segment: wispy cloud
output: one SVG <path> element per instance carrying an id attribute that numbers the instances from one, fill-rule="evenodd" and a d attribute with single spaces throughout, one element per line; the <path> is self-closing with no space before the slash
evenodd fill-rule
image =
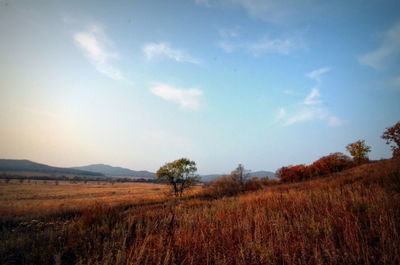
<path id="1" fill-rule="evenodd" d="M 279 108 L 277 113 L 276 115 L 276 119 L 279 120 L 285 118 L 287 113 L 285 108 L 281 107 L 282 108 Z"/>
<path id="2" fill-rule="evenodd" d="M 331 69 L 328 67 L 324 67 L 313 71 L 305 75 L 309 78 L 313 80 L 316 80 L 317 82 L 321 82 L 321 76 L 326 73 L 330 71 Z"/>
<path id="3" fill-rule="evenodd" d="M 322 101 L 320 99 L 321 94 L 320 89 L 322 81 L 322 75 L 330 71 L 330 68 L 324 67 L 311 72 L 305 75 L 309 78 L 315 81 L 316 84 L 302 102 L 285 108 L 279 108 L 276 116 L 276 120 L 280 121 L 283 126 L 288 126 L 304 122 L 315 120 L 321 120 L 326 122 L 328 126 L 334 127 L 343 125 L 345 122 L 338 117 L 332 114 L 322 105 Z"/>
<path id="4" fill-rule="evenodd" d="M 316 85 L 312 88 L 310 92 L 305 99 L 304 98 L 303 104 L 308 105 L 314 105 L 323 103 L 319 100 L 320 96 L 321 76 L 326 73 L 330 71 L 330 68 L 326 67 L 325 67 L 313 71 L 307 74 L 306 76 L 311 79 L 315 81 L 316 81 Z"/>
<path id="5" fill-rule="evenodd" d="M 289 126 L 298 123 L 307 122 L 305 121 L 319 120 L 326 121 L 328 126 L 333 127 L 335 127 L 343 125 L 344 123 L 341 119 L 331 114 L 325 109 L 321 107 L 307 107 L 301 106 L 301 107 L 295 110 L 294 111 L 292 115 L 288 116 L 288 118 L 284 121 L 283 125 L 285 126 Z"/>
<path id="6" fill-rule="evenodd" d="M 88 30 L 79 32 L 73 34 L 73 40 L 76 46 L 80 48 L 89 60 L 99 72 L 114 80 L 123 80 L 125 79 L 120 70 L 115 67 L 111 65 L 110 61 L 118 58 L 117 53 L 109 51 L 106 47 L 110 42 L 105 35 L 103 30 L 100 26 L 96 25 L 92 25 Z"/>
<path id="7" fill-rule="evenodd" d="M 318 88 L 317 87 L 313 87 L 310 92 L 305 99 L 304 98 L 303 104 L 308 105 L 312 105 L 321 104 L 321 102 L 322 101 L 318 100 L 320 96 L 320 92 Z"/>
<path id="8" fill-rule="evenodd" d="M 302 50 L 306 48 L 305 42 L 301 36 L 295 36 L 297 37 L 279 38 L 274 38 L 264 37 L 256 41 L 250 42 L 246 41 L 226 40 L 226 39 L 218 42 L 218 46 L 226 52 L 230 53 L 235 51 L 242 50 L 251 54 L 257 56 L 268 53 L 279 54 L 284 55 L 288 55 L 296 50 Z"/>
<path id="9" fill-rule="evenodd" d="M 197 110 L 200 105 L 200 99 L 202 95 L 202 91 L 198 89 L 190 88 L 192 89 L 183 89 L 172 86 L 167 84 L 159 83 L 155 83 L 150 89 L 151 93 L 165 100 L 177 103 L 184 109 L 191 110 Z"/>
<path id="10" fill-rule="evenodd" d="M 303 0 L 282 0 L 278 1 L 274 0 L 195 0 L 196 4 L 208 7 L 221 7 L 230 6 L 243 8 L 251 17 L 273 23 L 278 24 L 286 24 L 310 17 L 311 10 L 314 10 L 316 3 L 315 1 Z"/>
<path id="11" fill-rule="evenodd" d="M 381 69 L 385 66 L 398 59 L 400 55 L 400 21 L 395 23 L 392 27 L 383 34 L 383 40 L 378 48 L 363 55 L 358 58 L 359 63 L 377 69 Z"/>
<path id="12" fill-rule="evenodd" d="M 284 126 L 294 125 L 293 124 L 307 121 L 312 120 L 318 118 L 320 110 L 317 108 L 304 108 L 297 111 L 293 114 L 288 117 L 284 123 Z"/>
<path id="13" fill-rule="evenodd" d="M 188 54 L 183 50 L 172 48 L 170 44 L 166 42 L 160 42 L 158 43 L 148 43 L 143 46 L 143 51 L 147 59 L 151 60 L 157 57 L 165 57 L 174 60 L 178 62 L 183 62 L 195 64 L 199 64 L 201 62 L 197 59 L 196 59 Z"/>

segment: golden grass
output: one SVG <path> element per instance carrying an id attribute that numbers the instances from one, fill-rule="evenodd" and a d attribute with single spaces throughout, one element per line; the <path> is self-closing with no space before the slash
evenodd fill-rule
<path id="1" fill-rule="evenodd" d="M 166 194 L 169 190 L 168 186 L 160 184 L 144 183 L 116 183 L 112 184 L 107 182 L 84 182 L 71 183 L 67 181 L 58 181 L 58 185 L 53 181 L 46 181 L 34 180 L 21 182 L 13 180 L 8 183 L 0 182 L 0 214 L 5 215 L 23 216 L 26 215 L 39 215 L 48 214 L 59 211 L 80 210 L 91 206 L 97 203 L 112 205 L 123 203 L 129 203 L 142 201 L 157 200 L 165 198 Z"/>
<path id="2" fill-rule="evenodd" d="M 322 179 L 299 183 L 270 186 L 260 191 L 239 196 L 214 200 L 206 200 L 200 196 L 181 199 L 160 201 L 152 204 L 140 204 L 130 207 L 107 207 L 101 204 L 87 209 L 68 222 L 29 222 L 2 224 L 0 247 L 0 264 L 227 264 L 396 264 L 400 264 L 400 159 L 365 165 Z"/>

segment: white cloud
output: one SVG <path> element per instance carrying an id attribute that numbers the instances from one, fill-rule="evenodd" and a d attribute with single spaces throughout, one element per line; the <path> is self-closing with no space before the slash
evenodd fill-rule
<path id="1" fill-rule="evenodd" d="M 332 115 L 327 109 L 322 106 L 322 101 L 319 99 L 321 95 L 320 91 L 321 81 L 322 81 L 321 76 L 326 73 L 330 71 L 330 68 L 324 67 L 311 72 L 305 75 L 309 78 L 317 82 L 316 84 L 302 102 L 286 108 L 279 108 L 276 118 L 283 121 L 283 126 L 289 126 L 294 124 L 299 123 L 316 120 L 326 121 L 327 125 L 331 127 L 335 127 L 343 125 L 345 123 L 341 119 L 336 116 Z"/>
<path id="2" fill-rule="evenodd" d="M 322 68 L 318 69 L 311 72 L 306 75 L 309 78 L 315 81 L 316 81 L 316 85 L 312 88 L 310 92 L 305 99 L 304 98 L 303 104 L 308 105 L 315 105 L 323 103 L 319 100 L 321 93 L 320 95 L 321 77 L 322 75 L 330 71 L 330 68 L 326 67 Z"/>
<path id="3" fill-rule="evenodd" d="M 293 124 L 307 121 L 315 119 L 319 117 L 319 114 L 320 110 L 318 109 L 308 108 L 304 108 L 291 115 L 290 118 L 289 116 L 284 124 L 284 126 L 294 125 Z"/>
<path id="4" fill-rule="evenodd" d="M 199 64 L 199 60 L 196 59 L 186 53 L 185 51 L 177 49 L 172 48 L 169 43 L 163 42 L 159 42 L 161 43 L 149 43 L 143 46 L 143 51 L 147 59 L 151 60 L 157 57 L 166 57 L 170 59 L 174 60 L 178 62 L 183 62 L 195 64 Z"/>
<path id="5" fill-rule="evenodd" d="M 200 98 L 202 95 L 202 91 L 198 89 L 181 89 L 170 85 L 159 83 L 155 83 L 150 89 L 151 93 L 165 100 L 174 102 L 179 104 L 183 109 L 192 110 L 197 110 L 200 105 Z"/>
<path id="6" fill-rule="evenodd" d="M 328 67 L 325 67 L 318 69 L 311 72 L 306 75 L 308 77 L 313 80 L 315 80 L 319 82 L 321 81 L 321 76 L 326 73 L 330 71 L 331 69 Z"/>
<path id="7" fill-rule="evenodd" d="M 259 55 L 265 53 L 275 53 L 285 55 L 287 55 L 293 51 L 299 49 L 301 45 L 299 45 L 301 44 L 293 39 L 278 39 L 280 38 L 274 39 L 264 38 L 254 43 L 248 43 L 245 48 L 251 53 L 254 55 Z"/>
<path id="8" fill-rule="evenodd" d="M 278 24 L 285 24 L 310 17 L 311 11 L 315 9 L 316 1 L 304 0 L 278 0 L 280 1 L 272 0 L 194 0 L 198 4 L 207 7 L 221 7 L 230 6 L 243 8 L 251 17 L 273 23 Z"/>
<path id="9" fill-rule="evenodd" d="M 399 21 L 383 34 L 383 38 L 382 42 L 378 48 L 359 57 L 358 59 L 359 63 L 376 69 L 380 69 L 384 68 L 384 66 L 389 64 L 395 60 L 399 59 L 400 51 L 400 22 Z"/>
<path id="10" fill-rule="evenodd" d="M 267 53 L 271 53 L 284 55 L 288 55 L 296 50 L 300 50 L 305 49 L 305 43 L 302 37 L 278 38 L 272 38 L 264 37 L 257 41 L 251 42 L 244 42 L 228 40 L 223 40 L 218 42 L 218 46 L 226 52 L 230 53 L 239 50 L 243 50 L 255 56 L 258 56 Z"/>
<path id="11" fill-rule="evenodd" d="M 218 47 L 225 51 L 227 53 L 231 53 L 237 50 L 240 46 L 241 45 L 238 45 L 232 42 L 228 41 L 221 41 L 217 43 Z"/>
<path id="12" fill-rule="evenodd" d="M 286 114 L 286 109 L 284 108 L 279 108 L 277 113 L 276 118 L 278 120 L 285 118 L 287 113 Z"/>
<path id="13" fill-rule="evenodd" d="M 303 103 L 303 104 L 308 105 L 314 105 L 321 104 L 321 101 L 317 99 L 320 97 L 320 92 L 318 88 L 316 87 L 315 87 L 311 89 L 311 91 L 304 100 Z"/>
<path id="14" fill-rule="evenodd" d="M 343 125 L 345 122 L 339 118 L 335 116 L 331 115 L 328 115 L 327 117 L 328 125 L 331 127 L 337 127 Z"/>
<path id="15" fill-rule="evenodd" d="M 74 44 L 78 47 L 83 51 L 86 56 L 99 72 L 107 76 L 112 79 L 117 80 L 124 80 L 122 73 L 116 68 L 110 64 L 110 61 L 118 58 L 117 54 L 108 51 L 105 47 L 107 42 L 109 42 L 105 36 L 104 32 L 100 26 L 95 25 L 91 26 L 89 30 L 75 33 L 73 36 Z"/>
<path id="16" fill-rule="evenodd" d="M 294 124 L 308 121 L 317 120 L 326 121 L 328 126 L 331 127 L 337 127 L 342 125 L 345 123 L 341 119 L 331 114 L 326 110 L 324 108 L 306 107 L 302 107 L 298 109 L 295 109 L 293 114 L 287 118 L 283 125 L 285 126 L 289 126 Z"/>

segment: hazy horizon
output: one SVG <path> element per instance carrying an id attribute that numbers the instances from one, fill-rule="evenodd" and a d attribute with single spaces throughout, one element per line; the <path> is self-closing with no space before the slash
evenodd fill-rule
<path id="1" fill-rule="evenodd" d="M 400 120 L 400 1 L 342 1 L 328 2 L 315 0 L 285 1 L 254 0 L 127 1 L 24 1 L 0 0 L 0 124 L 0 159 L 27 159 L 52 166 L 67 167 L 102 164 L 155 172 L 164 163 L 183 157 L 196 161 L 200 174 L 230 173 L 240 162 L 253 171 L 273 171 L 285 165 L 308 164 L 329 153 L 344 152 L 347 144 L 363 138 L 372 149 L 370 159 L 390 158 L 391 150 L 380 137 L 385 129 Z"/>

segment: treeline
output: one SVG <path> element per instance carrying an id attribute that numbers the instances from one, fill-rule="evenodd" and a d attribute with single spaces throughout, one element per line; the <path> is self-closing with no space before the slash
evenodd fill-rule
<path id="1" fill-rule="evenodd" d="M 95 177 L 81 176 L 47 176 L 43 175 L 31 176 L 25 176 L 13 174 L 3 173 L 0 177 L 0 179 L 3 179 L 7 181 L 13 180 L 17 180 L 21 181 L 30 180 L 54 181 L 59 181 L 82 182 L 86 182 L 90 181 L 97 182 L 106 182 L 115 183 L 130 182 L 153 183 L 161 183 L 156 179 L 137 178 L 119 177 L 104 177 L 99 176 Z"/>
<path id="2" fill-rule="evenodd" d="M 242 164 L 239 164 L 237 168 L 228 175 L 223 176 L 220 178 L 214 180 L 204 186 L 205 188 L 203 194 L 204 195 L 209 197 L 216 198 L 227 196 L 233 196 L 242 193 L 250 191 L 255 191 L 263 188 L 264 186 L 269 185 L 277 184 L 280 182 L 277 180 L 270 180 L 267 176 L 260 178 L 255 177 L 251 178 L 248 170 L 246 170 Z"/>
<path id="3" fill-rule="evenodd" d="M 312 178 L 321 177 L 360 165 L 360 164 L 369 163 L 368 153 L 371 151 L 371 147 L 365 144 L 365 140 L 359 140 L 346 146 L 346 149 L 352 157 L 350 157 L 340 152 L 333 153 L 327 156 L 321 158 L 309 165 L 299 164 L 301 165 L 287 166 L 283 167 L 277 170 L 276 174 L 282 183 L 289 182 L 295 182 L 307 180 Z M 394 125 L 386 129 L 381 137 L 391 148 L 393 157 L 400 157 L 400 122 L 398 122 Z"/>

